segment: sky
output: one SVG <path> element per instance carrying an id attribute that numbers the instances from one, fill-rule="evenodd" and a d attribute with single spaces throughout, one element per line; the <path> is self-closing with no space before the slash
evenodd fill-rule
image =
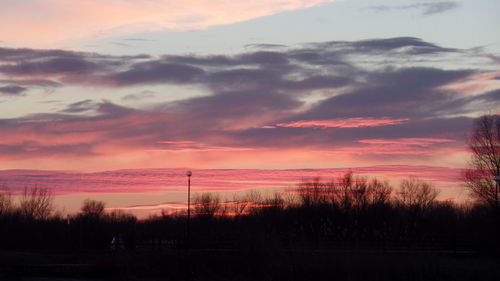
<path id="1" fill-rule="evenodd" d="M 60 1 L 50 0 L 0 1 L 0 163 L 1 185 L 13 191 L 36 183 L 54 189 L 61 207 L 74 212 L 84 196 L 104 199 L 111 208 L 151 205 L 151 194 L 165 192 L 164 198 L 179 191 L 185 184 L 182 171 L 193 169 L 201 175 L 197 191 L 212 190 L 239 190 L 289 185 L 303 177 L 328 176 L 351 169 L 363 174 L 394 178 L 417 174 L 446 190 L 444 197 L 457 198 L 463 193 L 450 192 L 451 182 L 460 187 L 460 169 L 466 167 L 468 156 L 466 139 L 475 118 L 485 113 L 498 112 L 500 103 L 500 2 L 483 0 L 432 1 L 428 0 L 308 0 L 255 1 L 87 0 Z M 234 172 L 250 177 L 242 184 L 234 180 Z M 180 202 L 180 194 L 155 203 Z M 226 177 L 225 185 L 206 177 Z M 267 173 L 279 174 L 287 180 L 277 181 Z M 122 198 L 133 193 L 136 201 Z"/>

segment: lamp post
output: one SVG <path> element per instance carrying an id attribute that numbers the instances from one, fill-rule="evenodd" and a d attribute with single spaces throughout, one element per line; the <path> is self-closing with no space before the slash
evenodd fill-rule
<path id="1" fill-rule="evenodd" d="M 495 184 L 495 206 L 498 210 L 499 191 L 500 181 L 500 175 L 496 175 L 494 178 L 496 186 Z"/>
<path id="2" fill-rule="evenodd" d="M 188 178 L 188 200 L 187 219 L 187 233 L 186 246 L 189 250 L 190 236 L 190 177 L 192 176 L 192 172 L 191 171 L 187 171 L 186 174 Z"/>

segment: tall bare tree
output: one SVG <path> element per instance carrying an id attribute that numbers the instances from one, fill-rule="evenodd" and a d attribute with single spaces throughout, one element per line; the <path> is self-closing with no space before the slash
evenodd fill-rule
<path id="1" fill-rule="evenodd" d="M 198 216 L 202 216 L 210 218 L 215 216 L 220 211 L 221 207 L 221 203 L 220 196 L 215 194 L 209 193 L 203 193 L 196 196 L 195 196 L 194 200 L 195 206 L 195 212 Z"/>
<path id="2" fill-rule="evenodd" d="M 500 170 L 500 115 L 495 114 L 481 116 L 476 122 L 468 141 L 470 151 L 473 153 L 470 162 L 470 168 L 465 171 L 465 180 L 472 196 L 480 203 L 499 208 Z"/>
<path id="3" fill-rule="evenodd" d="M 83 204 L 81 208 L 81 215 L 86 217 L 97 218 L 95 219 L 102 217 L 105 211 L 105 203 L 101 201 L 86 199 L 83 203 Z"/>
<path id="4" fill-rule="evenodd" d="M 398 200 L 402 205 L 415 208 L 424 209 L 432 205 L 439 193 L 439 191 L 433 187 L 430 183 L 423 181 L 415 177 L 411 177 L 403 180 L 400 185 L 399 194 Z"/>
<path id="5" fill-rule="evenodd" d="M 54 209 L 53 200 L 52 194 L 49 189 L 45 188 L 40 188 L 35 186 L 31 189 L 25 188 L 22 196 L 20 199 L 19 207 L 20 211 L 24 216 L 36 219 L 47 219 L 52 213 Z"/>
<path id="6" fill-rule="evenodd" d="M 10 192 L 5 192 L 7 191 L 0 190 L 0 216 L 5 214 L 11 212 L 13 207 L 12 200 L 12 198 Z"/>

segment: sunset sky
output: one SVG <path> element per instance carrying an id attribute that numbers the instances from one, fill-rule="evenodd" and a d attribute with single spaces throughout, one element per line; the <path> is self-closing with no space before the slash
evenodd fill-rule
<path id="1" fill-rule="evenodd" d="M 232 1 L 204 0 L 107 0 L 21 0 L 0 1 L 0 185 L 13 191 L 37 184 L 54 190 L 59 206 L 66 211 L 76 211 L 85 197 L 105 200 L 109 207 L 150 210 L 147 206 L 168 207 L 169 202 L 182 203 L 186 169 L 194 169 L 193 183 L 195 190 L 231 191 L 252 188 L 286 187 L 299 179 L 320 176 L 327 178 L 350 169 L 361 174 L 393 178 L 415 175 L 434 182 L 445 190 L 443 197 L 460 198 L 460 171 L 467 163 L 466 137 L 476 116 L 499 111 L 500 101 L 500 2 L 488 0 L 433 1 L 429 0 L 279 0 Z"/>

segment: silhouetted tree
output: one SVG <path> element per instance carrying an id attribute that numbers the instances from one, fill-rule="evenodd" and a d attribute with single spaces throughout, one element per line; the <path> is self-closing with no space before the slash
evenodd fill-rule
<path id="1" fill-rule="evenodd" d="M 86 199 L 83 203 L 82 207 L 81 208 L 81 215 L 83 216 L 95 218 L 99 218 L 104 214 L 105 208 L 105 203 L 101 201 Z"/>
<path id="2" fill-rule="evenodd" d="M 399 191 L 399 201 L 402 205 L 414 208 L 424 209 L 430 206 L 434 202 L 436 198 L 439 193 L 431 184 L 421 180 L 415 177 L 411 177 L 411 178 L 403 180 L 401 183 Z"/>
<path id="3" fill-rule="evenodd" d="M 470 162 L 471 168 L 465 171 L 465 180 L 472 196 L 480 203 L 499 208 L 500 154 L 500 115 L 495 114 L 493 115 L 485 115 L 479 118 L 476 122 L 472 133 L 468 141 L 470 151 L 473 153 Z"/>
<path id="4" fill-rule="evenodd" d="M 230 213 L 236 217 L 238 217 L 242 215 L 246 212 L 247 206 L 248 206 L 250 202 L 246 196 L 239 196 L 235 194 L 231 203 L 231 207 L 229 213 Z"/>
<path id="5" fill-rule="evenodd" d="M 5 191 L 0 191 L 0 216 L 4 214 L 6 214 L 12 212 L 13 205 L 12 202 L 12 198 L 10 193 Z"/>
<path id="6" fill-rule="evenodd" d="M 20 199 L 19 207 L 20 213 L 26 217 L 37 219 L 46 219 L 50 216 L 54 209 L 53 201 L 53 197 L 50 191 L 45 188 L 34 187 L 30 189 L 25 188 L 23 194 Z"/>
<path id="7" fill-rule="evenodd" d="M 298 191 L 300 203 L 305 207 L 309 207 L 321 205 L 327 203 L 328 199 L 328 191 L 325 184 L 321 182 L 319 178 L 315 178 L 314 180 L 310 181 L 304 181 L 299 184 Z"/>
<path id="8" fill-rule="evenodd" d="M 196 215 L 210 218 L 214 216 L 220 211 L 221 207 L 220 197 L 217 195 L 210 193 L 203 193 L 198 195 L 194 197 L 195 213 Z"/>
<path id="9" fill-rule="evenodd" d="M 387 182 L 382 182 L 376 179 L 373 179 L 369 182 L 368 187 L 368 202 L 373 205 L 384 205 L 389 203 L 391 194 L 393 189 L 391 185 Z"/>

